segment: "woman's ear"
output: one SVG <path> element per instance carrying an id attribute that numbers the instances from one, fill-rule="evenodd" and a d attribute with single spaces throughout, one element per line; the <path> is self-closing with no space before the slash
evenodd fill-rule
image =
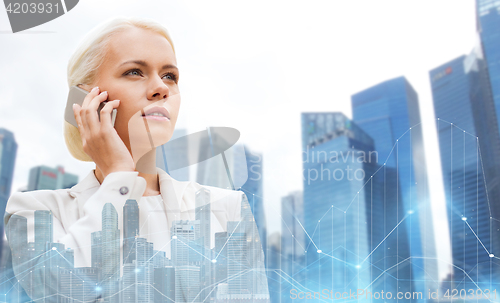
<path id="1" fill-rule="evenodd" d="M 88 85 L 86 84 L 78 84 L 77 86 L 89 92 L 90 92 L 92 88 Z"/>

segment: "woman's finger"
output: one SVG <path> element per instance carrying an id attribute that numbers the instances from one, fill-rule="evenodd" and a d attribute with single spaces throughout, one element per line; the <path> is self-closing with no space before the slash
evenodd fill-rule
<path id="1" fill-rule="evenodd" d="M 82 122 L 81 116 L 80 115 L 81 109 L 80 105 L 76 104 L 73 104 L 73 110 L 76 123 L 77 121 L 78 128 L 81 138 L 83 138 L 84 132 L 84 128 Z"/>
<path id="2" fill-rule="evenodd" d="M 87 118 L 87 112 L 83 106 L 82 106 L 79 111 L 80 115 L 81 122 L 81 126 L 83 126 L 83 130 L 88 130 L 90 131 Z M 84 132 L 85 134 L 87 133 L 85 132 Z"/>
<path id="3" fill-rule="evenodd" d="M 88 93 L 84 99 L 84 100 L 81 106 L 83 108 L 87 106 L 93 98 L 97 96 L 99 93 L 99 87 L 96 86 Z"/>
<path id="4" fill-rule="evenodd" d="M 90 102 L 94 98 L 99 95 L 99 88 L 100 87 L 96 86 L 87 94 L 81 106 L 80 106 L 81 126 L 82 124 L 84 129 L 90 130 L 87 116 L 87 112 L 86 110 Z"/>
<path id="5" fill-rule="evenodd" d="M 111 119 L 111 113 L 114 108 L 118 108 L 119 104 L 120 104 L 120 100 L 112 100 L 114 101 L 109 101 L 101 110 L 100 114 L 101 120 L 101 128 L 104 129 L 113 128 L 113 127 Z"/>
<path id="6" fill-rule="evenodd" d="M 99 104 L 107 99 L 107 92 L 105 91 L 94 97 L 90 104 L 89 103 L 85 109 L 84 108 L 85 113 L 85 117 L 87 120 L 88 126 L 91 133 L 97 133 L 100 131 L 101 125 L 99 121 L 99 117 L 97 111 Z"/>

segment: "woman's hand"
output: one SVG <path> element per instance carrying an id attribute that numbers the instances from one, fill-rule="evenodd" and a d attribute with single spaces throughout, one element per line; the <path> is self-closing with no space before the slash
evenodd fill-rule
<path id="1" fill-rule="evenodd" d="M 99 93 L 99 88 L 95 87 L 86 96 L 81 106 L 77 104 L 73 104 L 73 109 L 78 128 L 82 141 L 82 146 L 85 153 L 90 156 L 102 173 L 104 178 L 110 173 L 120 171 L 135 171 L 135 165 L 132 157 L 129 151 L 111 123 L 111 111 L 119 106 L 120 100 L 109 101 L 102 109 L 100 113 L 101 122 L 99 119 L 97 112 L 100 103 L 106 100 L 108 96 L 106 91 Z"/>

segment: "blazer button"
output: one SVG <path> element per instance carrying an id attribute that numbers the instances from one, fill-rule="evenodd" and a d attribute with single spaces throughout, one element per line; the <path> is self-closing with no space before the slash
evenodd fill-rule
<path id="1" fill-rule="evenodd" d="M 121 195 L 125 195 L 127 194 L 129 190 L 128 187 L 124 186 L 120 188 L 119 191 Z"/>

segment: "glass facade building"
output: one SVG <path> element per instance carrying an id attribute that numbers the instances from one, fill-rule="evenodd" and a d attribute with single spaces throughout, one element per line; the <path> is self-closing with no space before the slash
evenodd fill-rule
<path id="1" fill-rule="evenodd" d="M 67 173 L 62 166 L 58 166 L 55 168 L 51 168 L 47 166 L 42 165 L 31 168 L 29 176 L 28 186 L 26 191 L 41 190 L 46 189 L 50 190 L 59 189 L 70 188 L 78 183 L 78 176 L 73 174 Z"/>
<path id="2" fill-rule="evenodd" d="M 491 84 L 491 88 L 495 107 L 496 115 L 500 117 L 500 31 L 498 30 L 500 27 L 500 2 L 495 0 L 476 0 L 477 24 L 477 30 L 480 37 L 482 47 L 487 65 L 487 71 L 489 75 L 489 80 Z"/>
<path id="3" fill-rule="evenodd" d="M 242 144 L 245 155 L 247 167 L 247 181 L 242 185 L 241 190 L 245 193 L 248 198 L 251 209 L 257 226 L 259 231 L 259 236 L 262 243 L 262 248 L 266 253 L 267 233 L 267 228 L 263 195 L 263 158 L 262 154 L 251 150 L 248 146 Z"/>
<path id="4" fill-rule="evenodd" d="M 53 237 L 53 217 L 51 211 L 43 210 L 38 210 L 34 212 L 35 234 L 35 250 L 38 255 L 42 254 L 46 251 L 46 247 L 47 243 L 52 243 Z"/>
<path id="5" fill-rule="evenodd" d="M 2 213 L 2 218 L 6 203 L 11 193 L 12 181 L 14 171 L 14 167 L 17 153 L 17 148 L 18 146 L 15 140 L 13 133 L 4 128 L 0 128 L 0 205 Z"/>
<path id="6" fill-rule="evenodd" d="M 6 129 L 0 127 L 0 214 L 2 219 L 5 211 L 6 204 L 10 195 L 11 191 L 14 169 L 18 146 L 15 140 L 13 133 Z M 2 257 L 3 245 L 3 241 L 0 241 L 0 258 Z M 0 235 L 3 239 L 3 224 L 0 224 Z M 2 276 L 0 273 L 0 279 Z"/>
<path id="7" fill-rule="evenodd" d="M 372 209 L 373 197 L 370 182 L 377 168 L 376 159 L 372 158 L 374 149 L 373 140 L 355 124 L 341 113 L 302 113 L 302 149 L 304 193 L 304 226 L 307 233 L 305 239 L 306 287 L 312 291 L 327 289 L 337 292 L 344 292 L 353 289 L 371 289 L 371 250 L 373 223 Z"/>
<path id="8" fill-rule="evenodd" d="M 305 238 L 306 236 L 303 228 L 304 224 L 304 214 L 303 191 L 292 191 L 287 195 L 281 198 L 281 270 L 283 273 L 290 281 L 291 286 L 302 284 L 304 283 L 305 274 L 304 270 L 305 266 Z"/>
<path id="9" fill-rule="evenodd" d="M 430 76 L 439 142 L 450 235 L 453 263 L 451 279 L 447 282 L 455 289 L 470 289 L 478 286 L 489 288 L 491 282 L 495 282 L 498 271 L 494 259 L 489 256 L 498 249 L 499 234 L 496 227 L 497 223 L 493 218 L 498 218 L 498 206 L 494 202 L 499 198 L 498 185 L 498 176 L 500 143 L 494 102 L 489 85 L 487 70 L 483 60 L 477 56 L 481 49 L 477 49 L 468 56 L 461 56 L 430 71 Z"/>
<path id="10" fill-rule="evenodd" d="M 132 199 L 128 199 L 125 204 L 123 208 L 123 257 L 122 255 L 123 264 L 129 263 L 133 263 L 134 260 L 136 260 L 136 249 L 135 245 L 136 243 L 135 239 L 139 234 L 139 207 L 137 201 Z"/>
<path id="11" fill-rule="evenodd" d="M 118 296 L 120 272 L 120 232 L 118 228 L 118 214 L 115 207 L 110 203 L 106 203 L 103 208 L 102 213 L 102 234 L 101 232 L 102 242 L 106 245 L 102 245 L 102 259 L 101 278 L 103 282 L 103 297 L 106 298 L 106 302 L 119 302 Z"/>
<path id="12" fill-rule="evenodd" d="M 433 222 L 430 202 L 422 133 L 417 93 L 404 77 L 398 77 L 381 83 L 352 95 L 353 120 L 373 139 L 378 156 L 379 163 L 385 167 L 385 171 L 391 173 L 391 181 L 385 180 L 381 183 L 387 188 L 395 188 L 396 192 L 392 194 L 392 199 L 386 196 L 383 201 L 392 201 L 397 219 L 392 226 L 386 222 L 386 235 L 396 235 L 396 239 L 391 251 L 385 253 L 397 258 L 397 269 L 394 280 L 397 284 L 404 283 L 414 291 L 427 291 L 431 286 L 431 282 L 438 279 Z"/>

